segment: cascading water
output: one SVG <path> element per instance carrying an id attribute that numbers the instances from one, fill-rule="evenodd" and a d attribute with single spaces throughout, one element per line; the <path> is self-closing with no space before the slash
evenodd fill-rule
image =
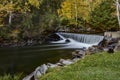
<path id="1" fill-rule="evenodd" d="M 90 35 L 82 34 L 68 33 L 64 33 L 60 32 L 62 33 L 55 33 L 60 37 L 61 37 L 62 40 L 57 41 L 53 41 L 50 43 L 63 43 L 67 44 L 62 44 L 62 48 L 71 48 L 69 49 L 74 48 L 83 48 L 83 47 L 87 48 L 94 45 L 97 45 L 103 40 L 104 36 L 96 35 Z M 67 43 L 65 42 L 67 42 L 68 39 L 69 41 L 69 43 Z"/>
<path id="2" fill-rule="evenodd" d="M 68 33 L 56 33 L 58 34 L 65 38 L 70 38 L 82 43 L 91 44 L 96 44 L 96 45 L 103 40 L 104 37 L 99 35 L 88 35 L 82 34 Z"/>

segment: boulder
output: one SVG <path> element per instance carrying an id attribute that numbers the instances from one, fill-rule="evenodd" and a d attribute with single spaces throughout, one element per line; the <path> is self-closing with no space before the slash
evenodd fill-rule
<path id="1" fill-rule="evenodd" d="M 106 52 L 110 53 L 114 53 L 114 48 L 112 47 L 108 47 L 108 51 Z"/>
<path id="2" fill-rule="evenodd" d="M 67 60 L 61 59 L 60 59 L 59 63 L 63 64 L 64 65 L 69 65 L 73 63 L 73 61 L 68 59 Z"/>
<path id="3" fill-rule="evenodd" d="M 90 55 L 91 53 L 89 50 L 85 50 L 85 55 Z"/>
<path id="4" fill-rule="evenodd" d="M 49 63 L 46 65 L 50 68 L 53 68 L 59 66 L 56 64 Z"/>
<path id="5" fill-rule="evenodd" d="M 22 80 L 31 80 L 32 78 L 33 76 L 34 78 L 34 72 L 32 72 L 32 73 L 23 78 Z"/>
<path id="6" fill-rule="evenodd" d="M 85 57 L 85 53 L 87 53 L 83 50 L 80 50 L 78 54 L 80 58 L 84 58 Z"/>
<path id="7" fill-rule="evenodd" d="M 65 42 L 68 43 L 71 41 L 68 39 L 66 39 Z"/>
<path id="8" fill-rule="evenodd" d="M 93 54 L 98 53 L 103 51 L 103 47 L 99 46 L 93 46 L 88 48 L 88 52 L 89 54 Z"/>
<path id="9" fill-rule="evenodd" d="M 114 49 L 115 52 L 120 51 L 120 39 Z"/>
<path id="10" fill-rule="evenodd" d="M 38 80 L 38 79 L 40 76 L 45 74 L 48 69 L 47 65 L 44 64 L 40 66 L 35 69 L 34 74 L 34 80 Z"/>
<path id="11" fill-rule="evenodd" d="M 74 58 L 73 61 L 76 62 L 80 60 L 80 58 Z"/>
<path id="12" fill-rule="evenodd" d="M 73 52 L 72 53 L 72 59 L 77 58 L 79 58 L 78 53 L 80 51 L 75 51 Z"/>
<path id="13" fill-rule="evenodd" d="M 64 66 L 64 64 L 60 63 L 60 60 L 58 63 L 55 64 L 59 66 Z"/>
<path id="14" fill-rule="evenodd" d="M 75 58 L 84 58 L 86 52 L 83 50 L 77 50 L 73 52 L 72 51 L 72 56 L 73 60 Z"/>

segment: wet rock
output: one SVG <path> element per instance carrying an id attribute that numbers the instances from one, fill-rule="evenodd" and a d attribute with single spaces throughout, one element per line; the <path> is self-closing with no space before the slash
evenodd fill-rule
<path id="1" fill-rule="evenodd" d="M 72 56 L 73 60 L 75 58 L 84 58 L 85 56 L 85 51 L 83 50 L 77 50 L 73 52 L 72 51 Z"/>
<path id="2" fill-rule="evenodd" d="M 71 41 L 68 39 L 66 39 L 65 42 L 68 43 Z"/>
<path id="3" fill-rule="evenodd" d="M 34 72 L 32 72 L 32 73 L 23 78 L 22 80 L 31 80 L 32 78 L 33 76 L 34 78 Z"/>
<path id="4" fill-rule="evenodd" d="M 36 71 L 34 76 L 34 80 L 38 80 L 40 76 L 41 76 L 43 75 L 39 72 L 41 71 Z"/>
<path id="5" fill-rule="evenodd" d="M 38 80 L 38 79 L 40 76 L 45 74 L 48 69 L 47 65 L 44 64 L 40 66 L 35 69 L 34 74 L 34 80 Z"/>

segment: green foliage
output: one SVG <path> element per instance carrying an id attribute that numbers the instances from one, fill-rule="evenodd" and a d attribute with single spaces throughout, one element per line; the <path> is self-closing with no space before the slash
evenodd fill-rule
<path id="1" fill-rule="evenodd" d="M 22 74 L 20 74 L 12 76 L 9 74 L 7 75 L 6 73 L 4 76 L 0 76 L 0 80 L 21 80 Z"/>
<path id="2" fill-rule="evenodd" d="M 49 72 L 45 75 L 41 77 L 40 76 L 40 80 L 119 80 L 120 78 L 120 71 L 119 73 L 120 65 L 120 52 L 118 52 L 114 54 L 110 54 L 103 52 L 104 53 L 100 53 L 86 56 L 85 59 L 78 61 L 78 62 L 66 67 L 56 67 L 55 69 L 49 70 Z"/>
<path id="3" fill-rule="evenodd" d="M 58 10 L 58 13 L 60 17 L 64 17 L 68 19 L 74 19 L 76 17 L 75 14 L 76 13 L 75 10 L 75 0 L 65 0 L 61 5 L 61 9 Z M 78 17 L 84 16 L 83 17 L 85 20 L 88 16 L 89 10 L 88 6 L 89 8 L 88 2 L 86 0 L 82 1 L 84 0 L 76 0 L 77 9 L 78 13 Z"/>
<path id="4" fill-rule="evenodd" d="M 117 8 L 115 8 L 113 3 L 115 3 L 111 0 L 103 0 L 101 4 L 96 7 L 92 12 L 91 10 L 90 18 L 91 16 L 90 21 L 90 22 L 92 26 L 92 28 L 97 29 L 104 31 L 107 31 L 113 29 L 117 29 L 118 25 L 117 22 L 118 24 L 117 19 L 117 18 L 115 14 L 114 14 L 116 9 Z"/>
<path id="5" fill-rule="evenodd" d="M 80 26 L 85 26 L 83 21 L 89 22 L 88 21 L 90 17 L 89 15 L 92 9 L 93 9 L 102 1 L 100 0 L 93 1 L 91 0 L 92 1 L 86 0 L 64 0 L 61 4 L 61 8 L 59 9 L 58 10 L 59 17 L 64 19 L 69 20 L 69 22 L 71 23 L 67 24 L 67 26 L 73 24 L 71 25 L 76 25 L 77 23 L 77 26 L 82 27 Z M 76 22 L 75 20 L 77 16 L 78 21 Z M 75 4 L 76 6 L 77 9 L 75 11 Z M 77 11 L 77 15 L 76 17 L 76 13 Z M 80 20 L 83 19 L 82 21 Z"/>

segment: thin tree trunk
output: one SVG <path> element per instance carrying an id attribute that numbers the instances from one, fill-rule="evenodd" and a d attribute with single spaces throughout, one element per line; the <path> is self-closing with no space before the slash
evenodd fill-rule
<path id="1" fill-rule="evenodd" d="M 119 6 L 120 8 L 118 0 L 116 0 L 116 5 L 117 15 L 119 27 L 120 29 L 120 19 L 119 10 Z"/>
<path id="2" fill-rule="evenodd" d="M 12 11 L 10 11 L 9 16 L 9 25 L 11 25 L 12 21 Z M 13 0 L 11 0 L 10 4 L 11 2 L 11 6 L 13 2 L 11 1 Z"/>
<path id="3" fill-rule="evenodd" d="M 78 19 L 77 21 L 78 15 L 77 8 L 77 4 L 76 0 L 74 0 L 75 4 L 75 13 L 76 25 L 77 28 Z"/>

